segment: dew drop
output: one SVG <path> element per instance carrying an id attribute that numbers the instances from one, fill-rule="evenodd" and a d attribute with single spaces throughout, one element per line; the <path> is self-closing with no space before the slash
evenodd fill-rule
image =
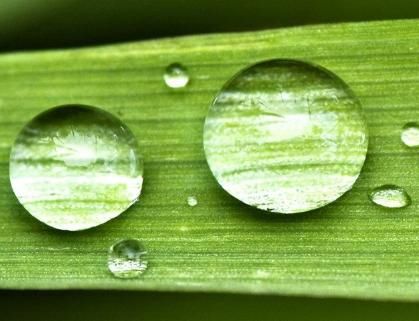
<path id="1" fill-rule="evenodd" d="M 369 195 L 370 200 L 374 203 L 383 207 L 390 208 L 401 208 L 409 206 L 411 203 L 411 199 L 409 195 L 404 188 L 394 185 L 389 184 L 385 185 L 373 189 Z"/>
<path id="2" fill-rule="evenodd" d="M 218 94 L 210 107 L 204 126 L 204 147 L 207 161 L 213 174 L 221 186 L 230 194 L 245 203 L 260 209 L 285 214 L 303 212 L 319 208 L 334 201 L 351 188 L 360 174 L 365 160 L 368 146 L 368 136 L 367 127 L 360 102 L 349 87 L 338 77 L 324 68 L 299 61 L 289 60 L 272 60 L 259 63 L 244 69 L 227 82 Z"/>
<path id="3" fill-rule="evenodd" d="M 74 231 L 92 228 L 118 216 L 138 200 L 142 186 L 143 165 L 134 135 L 119 119 L 109 113 L 94 107 L 79 105 L 67 105 L 54 108 L 40 114 L 27 124 L 19 134 L 11 151 L 10 164 L 10 179 L 13 190 L 19 201 L 30 214 L 42 222 L 57 229 Z"/>
<path id="4" fill-rule="evenodd" d="M 190 207 L 194 207 L 198 205 L 198 201 L 196 197 L 194 196 L 190 196 L 187 198 L 187 202 Z"/>
<path id="5" fill-rule="evenodd" d="M 115 277 L 120 278 L 135 278 L 139 276 L 145 272 L 149 263 L 144 259 L 147 253 L 145 249 L 139 241 L 135 239 L 126 239 L 128 240 L 123 240 L 111 246 L 109 250 L 108 257 L 108 267 L 110 271 Z"/>
<path id="6" fill-rule="evenodd" d="M 419 123 L 415 122 L 411 122 L 406 124 L 403 128 L 401 136 L 401 139 L 404 144 L 409 147 L 418 147 L 419 145 Z"/>
<path id="7" fill-rule="evenodd" d="M 174 89 L 181 88 L 185 87 L 188 83 L 190 79 L 189 76 L 187 69 L 182 65 L 178 63 L 173 63 L 167 67 L 164 76 L 164 80 L 167 86 Z"/>

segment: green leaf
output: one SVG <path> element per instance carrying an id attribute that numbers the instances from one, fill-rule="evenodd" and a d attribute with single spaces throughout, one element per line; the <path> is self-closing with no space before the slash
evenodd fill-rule
<path id="1" fill-rule="evenodd" d="M 1 288 L 48 289 L 80 288 L 85 289 L 136 289 L 235 292 L 419 300 L 418 240 L 419 226 L 418 150 L 405 147 L 399 139 L 404 124 L 419 119 L 417 100 L 419 89 L 419 20 L 410 20 L 306 27 L 262 32 L 188 37 L 90 49 L 4 55 L 0 57 L 0 192 L 1 225 L 0 284 Z M 370 133 L 370 145 L 366 164 L 354 188 L 342 198 L 326 207 L 303 215 L 269 215 L 236 201 L 218 186 L 206 164 L 202 144 L 203 121 L 214 95 L 231 76 L 248 65 L 272 58 L 300 59 L 326 67 L 347 82 L 360 99 L 365 111 Z M 69 103 L 78 103 L 96 106 L 120 115 L 136 135 L 145 161 L 144 190 L 139 203 L 118 218 L 98 228 L 79 233 L 69 233 L 53 230 L 33 219 L 19 204 L 13 195 L 8 180 L 8 159 L 11 145 L 22 126 L 38 113 L 50 107 Z M 139 238 L 148 250 L 149 268 L 139 280 L 115 280 L 107 270 L 106 259 L 108 247 L 122 238 Z M 367 192 L 382 184 L 394 184 L 404 187 L 412 198 L 413 204 L 405 209 L 393 210 L 377 207 L 368 200 Z M 165 67 L 174 61 L 184 64 L 190 72 L 191 82 L 186 88 L 178 90 L 167 88 L 162 80 Z M 195 207 L 188 207 L 186 198 L 194 194 L 200 203 Z"/>

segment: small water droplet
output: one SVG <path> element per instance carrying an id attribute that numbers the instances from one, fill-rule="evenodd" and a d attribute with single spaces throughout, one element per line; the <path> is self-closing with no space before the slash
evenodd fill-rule
<path id="1" fill-rule="evenodd" d="M 181 232 L 185 232 L 189 231 L 189 228 L 186 226 L 180 226 L 179 229 Z"/>
<path id="2" fill-rule="evenodd" d="M 204 130 L 204 148 L 207 161 L 213 174 L 221 186 L 232 195 L 243 202 L 257 208 L 279 213 L 294 213 L 303 212 L 319 208 L 334 201 L 351 188 L 361 172 L 366 156 L 368 145 L 368 136 L 367 127 L 360 102 L 349 87 L 339 78 L 331 72 L 321 67 L 299 61 L 289 60 L 272 60 L 259 63 L 242 70 L 226 83 L 213 101 L 206 118 Z"/>
<path id="3" fill-rule="evenodd" d="M 134 239 L 126 239 L 128 240 L 123 240 L 111 246 L 109 250 L 108 257 L 108 267 L 110 271 L 115 277 L 122 278 L 135 278 L 139 276 L 145 272 L 149 263 L 144 259 L 147 253 L 145 249 L 142 244 L 138 240 Z"/>
<path id="4" fill-rule="evenodd" d="M 418 147 L 419 145 L 419 123 L 415 122 L 411 122 L 406 124 L 403 128 L 401 136 L 401 139 L 404 144 L 409 147 Z"/>
<path id="5" fill-rule="evenodd" d="M 10 179 L 13 190 L 20 202 L 30 214 L 42 222 L 57 229 L 74 231 L 87 229 L 104 223 L 118 216 L 138 200 L 142 186 L 143 166 L 134 135 L 118 118 L 100 109 L 81 105 L 67 105 L 57 107 L 40 114 L 27 124 L 19 134 L 11 151 L 10 164 Z"/>
<path id="6" fill-rule="evenodd" d="M 392 208 L 402 208 L 407 206 L 411 204 L 411 199 L 409 195 L 404 188 L 391 184 L 387 184 L 373 189 L 369 195 L 370 200 L 374 203 L 383 207 Z"/>
<path id="7" fill-rule="evenodd" d="M 187 202 L 190 207 L 196 207 L 194 206 L 198 205 L 198 201 L 196 197 L 194 196 L 190 196 L 187 198 Z"/>
<path id="8" fill-rule="evenodd" d="M 271 275 L 272 274 L 268 271 L 262 269 L 258 269 L 257 271 L 256 269 L 255 276 L 258 278 L 269 278 Z"/>
<path id="9" fill-rule="evenodd" d="M 167 86 L 171 88 L 176 88 L 174 89 L 185 87 L 188 83 L 190 79 L 189 76 L 187 69 L 182 65 L 178 63 L 173 63 L 167 67 L 164 76 L 164 80 Z"/>

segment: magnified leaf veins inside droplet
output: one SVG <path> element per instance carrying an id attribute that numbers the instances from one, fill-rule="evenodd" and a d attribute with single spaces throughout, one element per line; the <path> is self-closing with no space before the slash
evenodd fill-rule
<path id="1" fill-rule="evenodd" d="M 213 174 L 221 186 L 230 194 L 245 203 L 263 210 L 281 213 L 299 213 L 319 208 L 334 201 L 351 188 L 361 172 L 366 157 L 368 142 L 367 128 L 360 102 L 347 85 L 338 77 L 326 69 L 304 62 L 289 60 L 271 60 L 257 64 L 245 69 L 236 75 L 221 89 L 209 110 L 204 126 L 204 147 L 207 160 Z"/>
<path id="2" fill-rule="evenodd" d="M 143 166 L 135 138 L 127 126 L 111 114 L 97 108 L 80 105 L 67 105 L 54 108 L 42 113 L 25 126 L 18 136 L 12 149 L 10 161 L 10 178 L 12 187 L 19 201 L 31 215 L 49 226 L 64 230 L 83 230 L 102 224 L 118 216 L 139 199 L 143 180 Z"/>
<path id="3" fill-rule="evenodd" d="M 147 254 L 146 250 L 138 240 L 134 239 L 127 239 L 118 242 L 111 246 L 108 253 L 108 267 L 110 271 L 115 277 L 128 279 L 129 278 L 135 278 L 139 276 L 145 272 L 147 268 L 148 264 L 145 258 Z"/>

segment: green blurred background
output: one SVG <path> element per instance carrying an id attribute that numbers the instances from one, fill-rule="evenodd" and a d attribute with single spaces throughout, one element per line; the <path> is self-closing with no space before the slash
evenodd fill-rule
<path id="1" fill-rule="evenodd" d="M 1 320 L 20 320 L 95 321 L 130 321 L 141 320 L 164 321 L 272 321 L 324 321 L 328 320 L 341 321 L 401 321 L 418 320 L 419 306 L 414 303 L 397 303 L 334 299 L 319 299 L 290 297 L 218 294 L 204 294 L 129 292 L 80 291 L 32 292 L 4 292 L 1 296 Z"/>
<path id="2" fill-rule="evenodd" d="M 419 0 L 354 0 L 350 1 L 318 0 L 309 1 L 299 0 L 0 0 L 0 51 L 83 46 L 96 44 L 120 42 L 189 34 L 252 30 L 310 24 L 333 22 L 390 19 L 417 18 L 419 14 Z"/>
<path id="3" fill-rule="evenodd" d="M 190 34 L 254 30 L 321 23 L 412 18 L 419 18 L 419 0 L 362 0 L 344 1 L 322 0 L 313 1 L 291 0 L 100 0 L 0 0 L 0 51 L 37 50 L 47 48 L 68 48 Z M 340 320 L 356 320 L 405 321 L 418 319 L 419 306 L 415 303 L 381 302 L 338 299 L 303 298 L 223 294 L 202 294 L 96 291 L 62 291 L 54 292 L 0 291 L 0 307 L 2 320 L 162 320 L 201 320 L 255 321 L 276 320 Z"/>

